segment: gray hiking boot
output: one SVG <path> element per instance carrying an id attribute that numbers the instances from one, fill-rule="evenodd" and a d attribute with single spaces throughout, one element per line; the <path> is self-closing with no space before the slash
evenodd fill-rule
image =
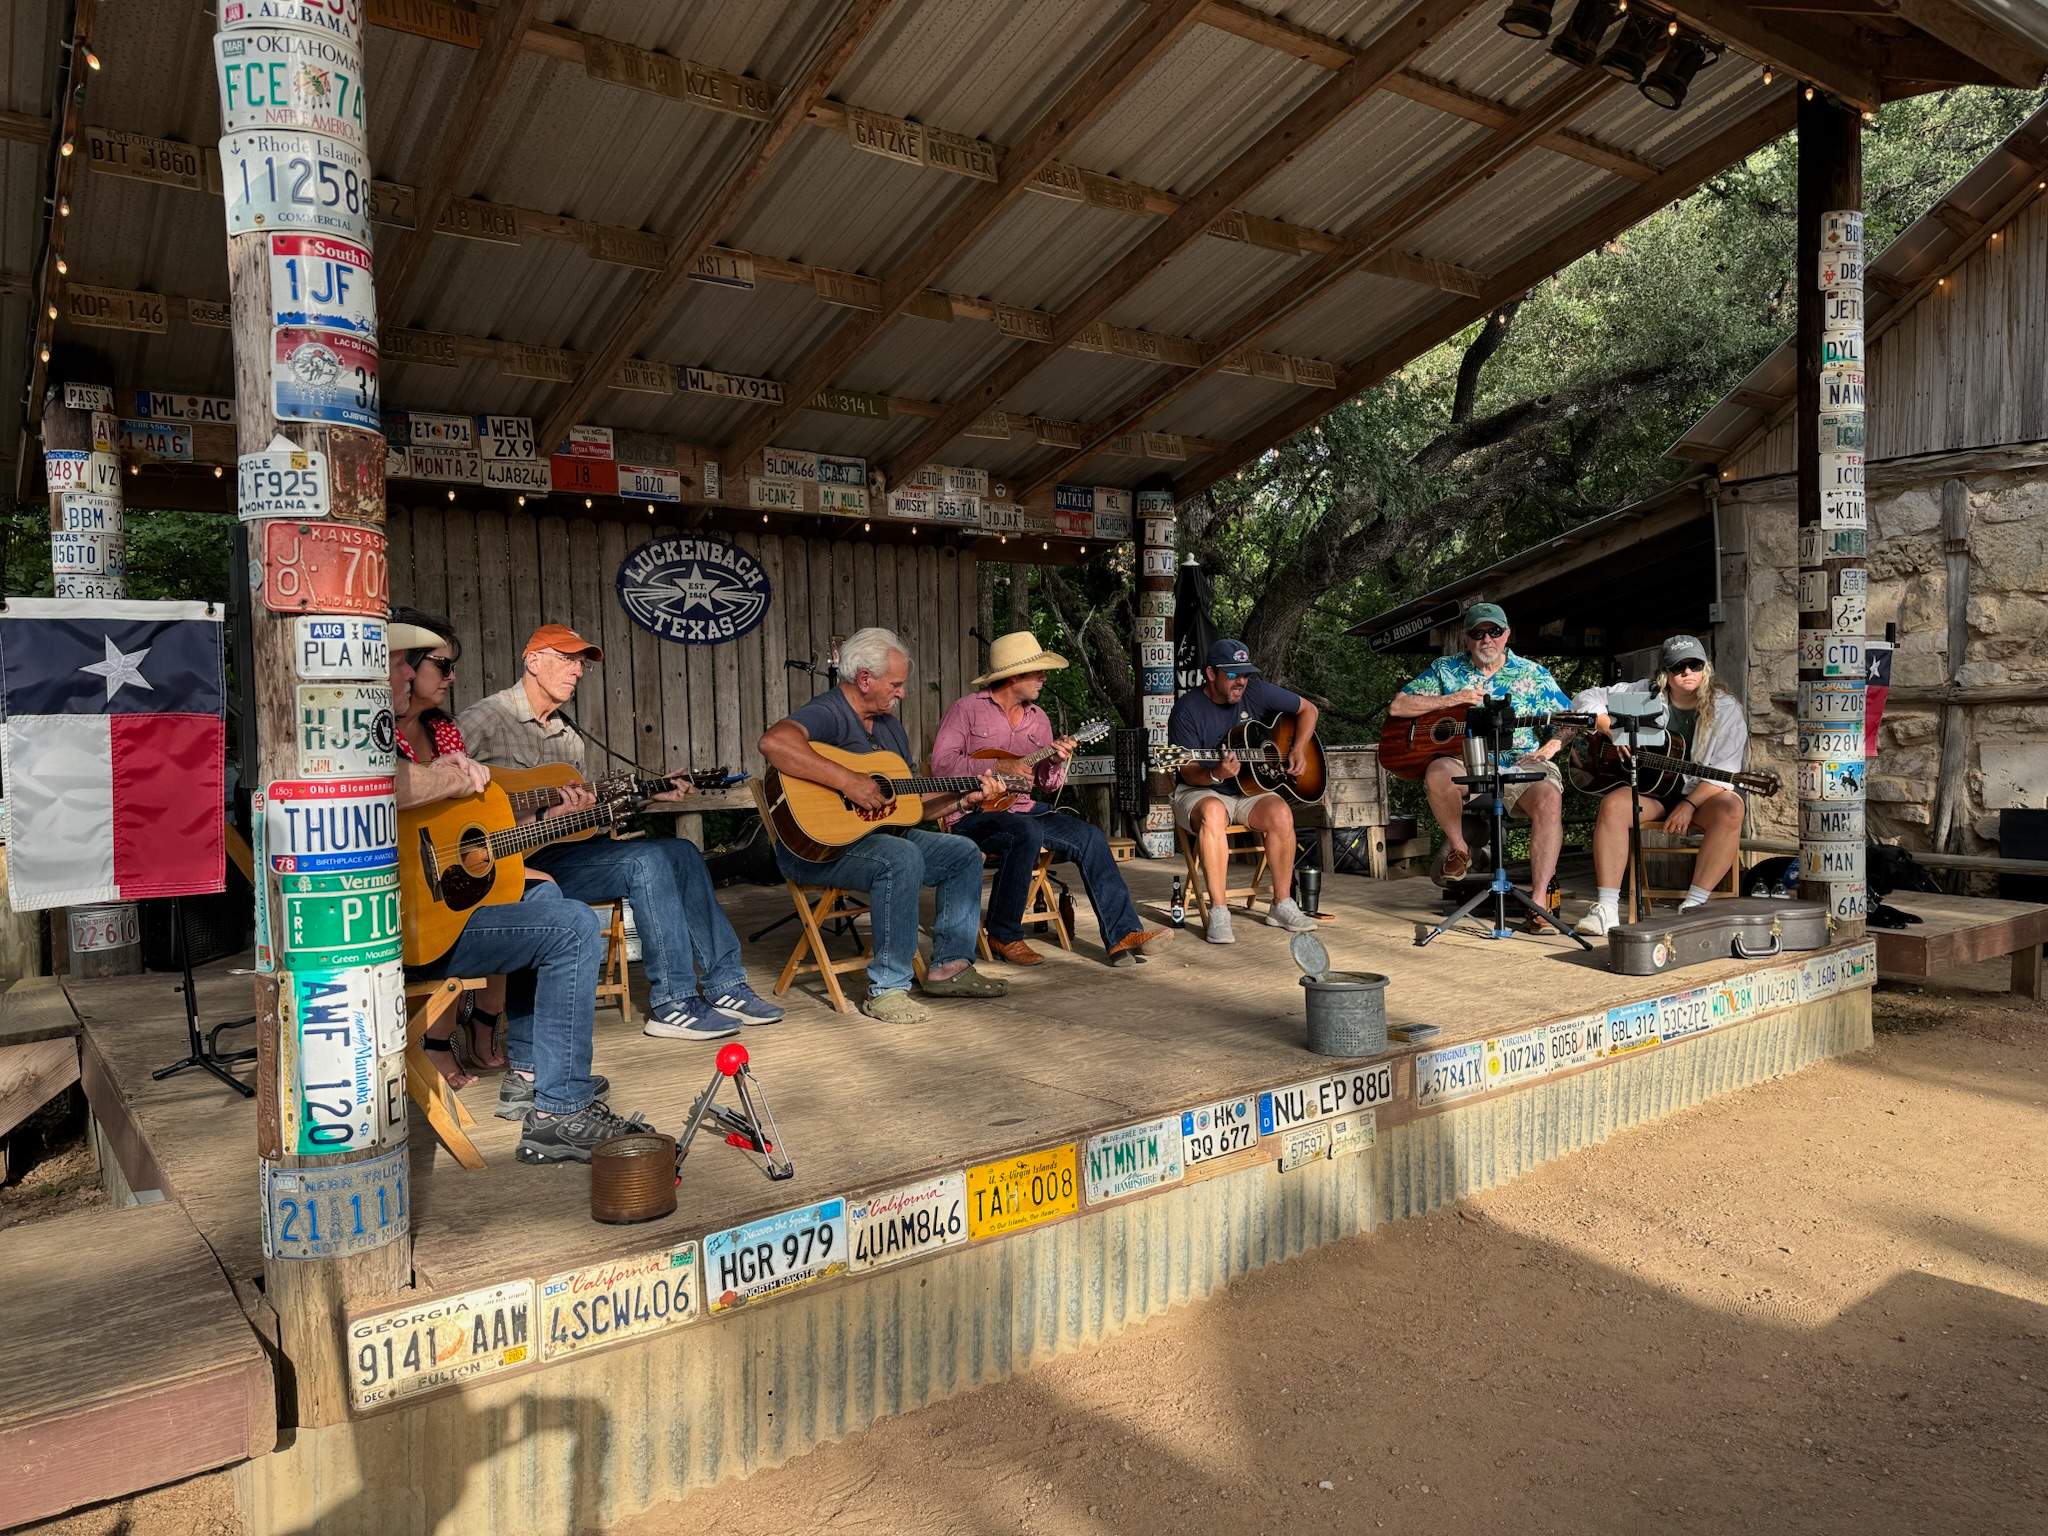
<path id="1" fill-rule="evenodd" d="M 593 1149 L 609 1139 L 651 1129 L 637 1114 L 629 1118 L 618 1117 L 601 1098 L 568 1115 L 550 1116 L 530 1110 L 523 1120 L 523 1134 L 516 1148 L 516 1158 L 523 1163 L 540 1164 L 567 1162 L 590 1162 Z"/>
<path id="2" fill-rule="evenodd" d="M 494 1115 L 505 1120 L 522 1120 L 534 1106 L 535 1092 L 533 1080 L 508 1069 L 503 1076 Z M 609 1089 L 608 1078 L 595 1074 L 592 1079 L 594 1097 L 603 1100 Z"/>

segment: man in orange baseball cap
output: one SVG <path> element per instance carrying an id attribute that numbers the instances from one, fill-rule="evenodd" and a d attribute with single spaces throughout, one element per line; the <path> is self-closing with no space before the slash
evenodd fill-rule
<path id="1" fill-rule="evenodd" d="M 645 1034 L 663 1038 L 710 1040 L 736 1033 L 741 1024 L 768 1024 L 783 1018 L 783 1010 L 751 989 L 741 961 L 739 939 L 719 906 L 701 852 L 682 836 L 630 841 L 597 838 L 548 846 L 527 855 L 528 863 L 555 878 L 567 896 L 595 904 L 623 897 L 632 904 L 651 997 Z M 564 624 L 542 624 L 523 646 L 521 680 L 467 708 L 458 721 L 472 758 L 494 767 L 525 769 L 553 763 L 569 764 L 587 779 L 585 738 L 566 710 L 588 668 L 603 661 L 602 649 Z M 658 800 L 678 800 L 692 792 L 688 774 L 679 773 Z M 591 803 L 588 790 L 565 792 L 564 808 Z"/>

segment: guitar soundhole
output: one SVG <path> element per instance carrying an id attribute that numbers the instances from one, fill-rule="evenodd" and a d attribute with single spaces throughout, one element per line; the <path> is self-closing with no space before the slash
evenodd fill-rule
<path id="1" fill-rule="evenodd" d="M 857 806 L 849 799 L 842 797 L 842 805 L 862 821 L 872 823 L 884 820 L 893 812 L 894 804 L 887 779 L 879 775 L 873 775 L 872 780 L 884 796 L 884 803 L 881 808 L 873 810 Z"/>
<path id="2" fill-rule="evenodd" d="M 453 911 L 466 911 L 481 903 L 490 892 L 495 880 L 495 864 L 489 849 L 487 831 L 474 825 L 465 829 L 457 841 L 456 861 L 441 874 L 440 881 L 444 903 Z"/>

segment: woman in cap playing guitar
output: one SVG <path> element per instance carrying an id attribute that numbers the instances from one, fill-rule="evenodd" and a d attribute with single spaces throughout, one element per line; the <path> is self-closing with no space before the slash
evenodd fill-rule
<path id="1" fill-rule="evenodd" d="M 1586 690 L 1572 701 L 1574 710 L 1595 714 L 1599 730 L 1610 733 L 1609 695 L 1622 693 L 1653 694 L 1666 703 L 1665 730 L 1672 740 L 1667 754 L 1728 775 L 1740 773 L 1748 739 L 1743 708 L 1716 683 L 1702 642 L 1690 635 L 1677 635 L 1663 643 L 1656 678 Z M 1728 873 L 1736 857 L 1744 811 L 1743 794 L 1727 783 L 1712 778 L 1677 774 L 1678 784 L 1659 784 L 1669 798 L 1640 795 L 1642 821 L 1661 821 L 1663 831 L 1675 834 L 1699 832 L 1704 839 L 1682 909 L 1703 904 Z M 1625 784 L 1607 790 L 1601 797 L 1593 839 L 1597 897 L 1593 910 L 1578 925 L 1579 933 L 1600 936 L 1619 924 L 1620 885 L 1627 858 L 1631 821 L 1630 790 Z"/>

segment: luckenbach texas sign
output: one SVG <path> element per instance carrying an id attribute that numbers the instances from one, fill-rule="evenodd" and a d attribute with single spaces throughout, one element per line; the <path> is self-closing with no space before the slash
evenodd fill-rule
<path id="1" fill-rule="evenodd" d="M 618 599 L 633 621 L 663 639 L 682 644 L 718 644 L 736 639 L 756 628 L 767 614 L 772 595 L 770 580 L 760 563 L 742 549 L 715 539 L 689 536 L 654 540 L 629 552 L 616 575 Z"/>

